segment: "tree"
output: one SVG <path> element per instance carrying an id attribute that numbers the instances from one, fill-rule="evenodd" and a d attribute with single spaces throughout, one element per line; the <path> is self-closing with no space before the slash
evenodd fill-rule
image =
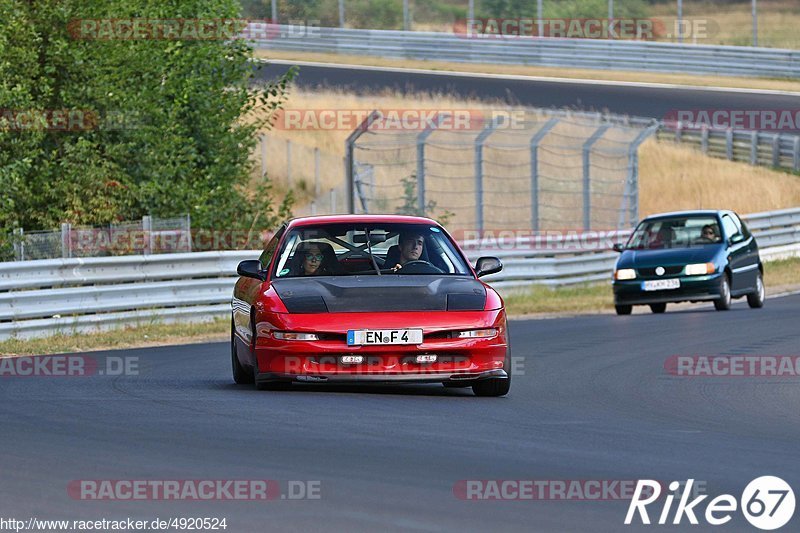
<path id="1" fill-rule="evenodd" d="M 19 1 L 0 0 L 0 103 L 0 236 L 19 226 L 29 230 L 51 228 L 66 220 L 78 224 L 99 224 L 149 215 L 163 217 L 189 213 L 196 228 L 251 228 L 254 223 L 266 227 L 282 214 L 272 198 L 269 182 L 248 188 L 252 169 L 250 155 L 256 143 L 255 132 L 269 124 L 270 115 L 285 102 L 294 72 L 259 89 L 251 87 L 251 50 L 244 40 L 226 38 L 223 31 L 209 39 L 192 39 L 188 32 L 179 39 L 120 39 L 125 33 L 104 21 L 137 19 L 154 29 L 157 20 L 184 21 L 238 18 L 240 5 L 234 0 L 99 0 L 91 2 L 64 0 Z M 96 32 L 87 31 L 94 20 Z"/>

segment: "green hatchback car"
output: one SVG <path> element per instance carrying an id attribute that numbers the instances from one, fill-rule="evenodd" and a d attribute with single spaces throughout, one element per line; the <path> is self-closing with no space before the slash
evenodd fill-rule
<path id="1" fill-rule="evenodd" d="M 626 244 L 615 245 L 614 249 L 620 253 L 613 275 L 613 289 L 616 312 L 621 315 L 630 314 L 634 305 L 649 305 L 653 313 L 664 313 L 668 302 L 687 302 L 712 301 L 718 311 L 730 309 L 732 298 L 746 297 L 751 308 L 762 308 L 765 298 L 763 267 L 755 238 L 737 214 L 727 210 L 699 210 L 667 213 L 650 216 L 639 223 Z"/>

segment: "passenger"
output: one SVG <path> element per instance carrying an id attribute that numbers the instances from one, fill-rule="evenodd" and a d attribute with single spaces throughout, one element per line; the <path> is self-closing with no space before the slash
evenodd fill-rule
<path id="1" fill-rule="evenodd" d="M 300 244 L 295 252 L 295 256 L 293 260 L 292 276 L 334 275 L 335 266 L 330 264 L 331 259 L 323 248 L 326 245 L 314 242 L 306 242 Z M 335 262 L 335 255 L 333 260 Z"/>

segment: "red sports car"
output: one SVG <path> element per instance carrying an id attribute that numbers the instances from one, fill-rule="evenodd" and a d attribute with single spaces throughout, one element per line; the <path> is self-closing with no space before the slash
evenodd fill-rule
<path id="1" fill-rule="evenodd" d="M 440 225 L 428 218 L 386 215 L 345 215 L 296 218 L 280 228 L 257 260 L 241 261 L 237 270 L 240 277 L 233 292 L 231 346 L 233 377 L 236 383 L 254 383 L 259 389 L 284 387 L 293 382 L 316 383 L 439 382 L 449 387 L 471 387 L 477 396 L 502 396 L 509 392 L 511 377 L 507 322 L 503 301 L 497 292 L 477 278 L 502 270 L 498 258 L 482 257 L 473 269 L 456 243 Z"/>

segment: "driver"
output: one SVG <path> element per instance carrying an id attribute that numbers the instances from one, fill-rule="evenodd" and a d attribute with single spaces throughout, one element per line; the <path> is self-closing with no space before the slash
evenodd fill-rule
<path id="1" fill-rule="evenodd" d="M 714 243 L 718 241 L 718 237 L 716 231 L 716 229 L 714 225 L 709 224 L 702 227 L 701 233 L 700 237 L 695 240 L 698 244 L 710 243 Z"/>
<path id="2" fill-rule="evenodd" d="M 407 233 L 401 233 L 399 240 L 399 244 L 400 256 L 399 263 L 392 267 L 393 272 L 402 268 L 408 262 L 420 260 L 424 244 L 424 237 L 421 233 L 415 232 L 411 232 Z"/>

